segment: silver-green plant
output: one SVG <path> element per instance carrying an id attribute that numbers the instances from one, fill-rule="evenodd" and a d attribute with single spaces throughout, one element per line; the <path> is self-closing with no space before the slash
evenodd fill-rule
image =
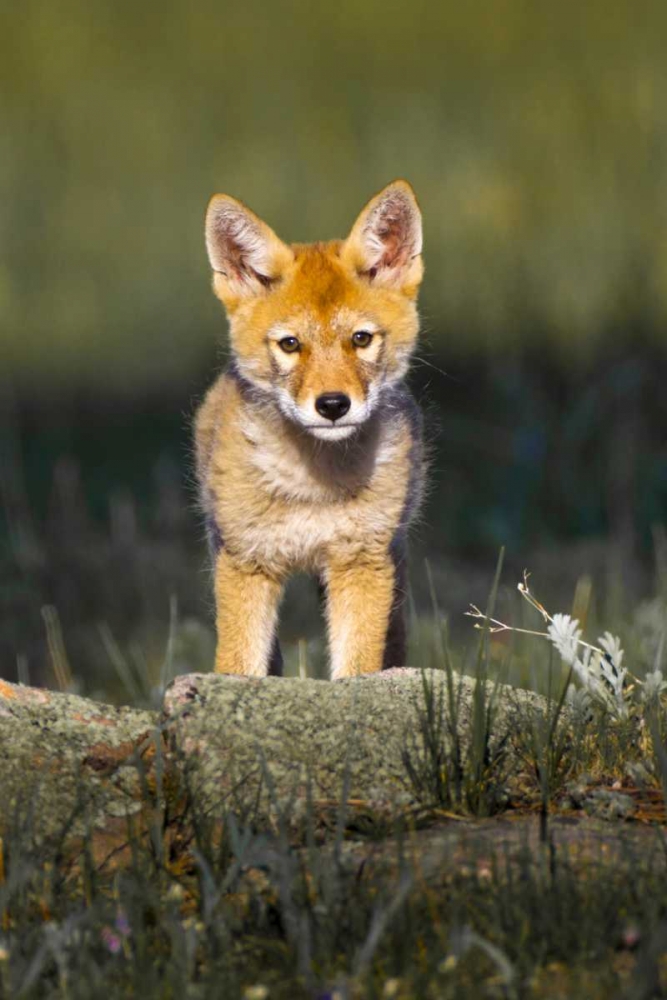
<path id="1" fill-rule="evenodd" d="M 561 613 L 550 614 L 531 592 L 528 583 L 529 574 L 524 571 L 523 579 L 518 585 L 519 593 L 541 616 L 547 627 L 545 631 L 525 629 L 509 625 L 484 613 L 473 604 L 465 614 L 477 620 L 475 627 L 488 629 L 490 633 L 510 631 L 546 638 L 553 646 L 579 682 L 579 688 L 572 684 L 568 688 L 568 701 L 575 707 L 581 707 L 583 703 L 594 702 L 603 708 L 613 717 L 620 720 L 628 718 L 632 705 L 638 701 L 645 704 L 660 698 L 667 689 L 667 682 L 658 666 L 641 680 L 631 674 L 623 664 L 624 654 L 620 639 L 608 631 L 599 637 L 597 646 L 582 639 L 583 631 L 577 618 Z"/>

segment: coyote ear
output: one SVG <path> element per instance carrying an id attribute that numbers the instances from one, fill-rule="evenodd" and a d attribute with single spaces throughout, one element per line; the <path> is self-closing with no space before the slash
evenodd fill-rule
<path id="1" fill-rule="evenodd" d="M 228 195 L 214 195 L 210 202 L 206 213 L 205 234 L 209 260 L 214 273 L 214 288 L 216 294 L 226 306 L 234 306 L 238 300 L 258 295 L 271 286 L 282 274 L 293 258 L 291 249 L 277 237 L 273 230 L 240 202 Z"/>
<path id="2" fill-rule="evenodd" d="M 409 295 L 415 295 L 423 273 L 423 266 L 421 261 L 422 241 L 421 214 L 411 185 L 403 180 L 397 180 L 386 187 L 368 203 L 359 216 L 342 248 L 342 256 L 359 273 L 375 284 L 398 287 Z"/>

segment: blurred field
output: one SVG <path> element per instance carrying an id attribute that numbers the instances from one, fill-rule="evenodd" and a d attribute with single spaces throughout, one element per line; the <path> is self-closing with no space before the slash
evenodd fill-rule
<path id="1" fill-rule="evenodd" d="M 477 0 L 464 6 L 342 1 L 332 6 L 284 0 L 273 4 L 175 0 L 155 14 L 126 0 L 25 1 L 0 10 L 0 652 L 7 677 L 25 663 L 38 679 L 49 677 L 49 650 L 42 608 L 56 607 L 75 673 L 94 691 L 109 668 L 109 642 L 99 637 L 104 622 L 125 651 L 132 646 L 159 666 L 173 615 L 203 623 L 202 650 L 210 649 L 209 589 L 205 552 L 190 480 L 190 421 L 194 405 L 224 357 L 224 321 L 210 290 L 202 230 L 206 199 L 219 189 L 244 199 L 289 241 L 343 235 L 370 194 L 396 175 L 410 178 L 425 213 L 427 270 L 423 298 L 424 335 L 411 380 L 424 409 L 432 457 L 428 503 L 414 537 L 414 581 L 418 615 L 430 609 L 423 558 L 428 555 L 442 608 L 453 619 L 484 591 L 500 545 L 506 545 L 513 578 L 525 565 L 542 572 L 543 586 L 564 608 L 583 573 L 591 574 L 601 602 L 638 604 L 652 587 L 654 535 L 667 515 L 666 321 L 667 317 L 667 9 L 664 4 L 565 0 L 558 6 L 514 0 Z M 300 596 L 286 626 L 289 642 L 321 634 L 313 599 Z"/>
<path id="2" fill-rule="evenodd" d="M 667 75 L 664 58 L 667 20 L 665 4 L 566 0 L 556 6 L 519 0 L 475 0 L 466 6 L 342 1 L 331 6 L 284 0 L 273 4 L 175 0 L 155 14 L 125 0 L 6 4 L 0 16 L 0 365 L 13 381 L 42 393 L 82 385 L 126 395 L 197 379 L 222 328 L 209 286 L 201 233 L 204 207 L 212 191 L 225 190 L 249 202 L 289 240 L 343 235 L 366 198 L 395 175 L 411 179 L 425 210 L 427 266 L 424 309 L 431 344 L 447 357 L 549 345 L 568 358 L 592 351 L 605 338 L 647 337 L 661 344 L 667 311 Z"/>

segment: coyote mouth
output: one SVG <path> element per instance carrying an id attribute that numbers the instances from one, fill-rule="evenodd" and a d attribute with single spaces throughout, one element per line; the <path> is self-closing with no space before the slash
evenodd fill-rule
<path id="1" fill-rule="evenodd" d="M 361 424 L 357 422 L 352 423 L 348 422 L 343 423 L 337 422 L 331 422 L 327 424 L 309 424 L 303 425 L 306 429 L 313 430 L 322 430 L 327 431 L 329 430 L 350 429 L 359 427 Z"/>
<path id="2" fill-rule="evenodd" d="M 353 435 L 361 425 L 360 423 L 340 423 L 336 422 L 325 425 L 319 424 L 314 424 L 302 425 L 312 436 L 321 440 L 325 440 L 333 442 L 347 439 Z"/>

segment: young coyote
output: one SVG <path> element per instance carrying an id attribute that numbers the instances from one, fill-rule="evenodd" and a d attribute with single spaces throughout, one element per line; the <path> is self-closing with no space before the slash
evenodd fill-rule
<path id="1" fill-rule="evenodd" d="M 285 579 L 297 569 L 318 574 L 325 591 L 332 678 L 366 674 L 405 663 L 405 551 L 407 526 L 419 503 L 422 486 L 422 454 L 419 412 L 403 382 L 418 333 L 417 294 L 423 271 L 421 215 L 411 186 L 401 179 L 384 188 L 363 210 L 346 240 L 304 245 L 283 243 L 270 228 L 240 202 L 226 195 L 213 196 L 206 215 L 206 241 L 216 295 L 225 307 L 229 321 L 232 362 L 209 391 L 196 416 L 196 456 L 200 495 L 214 556 L 217 635 L 216 672 L 256 676 L 281 673 L 282 659 L 276 636 L 277 609 Z"/>

